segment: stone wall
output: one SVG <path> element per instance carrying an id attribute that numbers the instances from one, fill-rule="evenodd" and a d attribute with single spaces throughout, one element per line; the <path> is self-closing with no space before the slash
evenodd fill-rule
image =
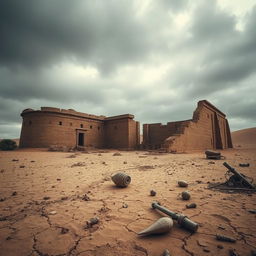
<path id="1" fill-rule="evenodd" d="M 80 135 L 81 133 L 83 142 L 81 146 L 86 147 L 105 148 L 134 148 L 138 146 L 137 141 L 137 134 L 134 127 L 136 127 L 136 121 L 133 120 L 134 116 L 130 115 L 125 115 L 114 117 L 97 116 L 74 111 L 55 108 L 43 107 L 40 110 L 27 109 L 22 112 L 23 120 L 20 141 L 20 147 L 49 147 L 52 145 L 71 147 L 77 147 L 81 141 Z"/>
<path id="2" fill-rule="evenodd" d="M 203 100 L 198 102 L 198 106 L 193 115 L 193 119 L 184 121 L 167 123 L 167 125 L 155 124 L 145 124 L 143 131 L 146 131 L 143 142 L 145 147 L 152 148 L 162 148 L 172 152 L 184 152 L 190 150 L 213 149 L 223 149 L 232 147 L 232 144 L 228 122 L 224 113 L 223 113 L 207 101 Z"/>

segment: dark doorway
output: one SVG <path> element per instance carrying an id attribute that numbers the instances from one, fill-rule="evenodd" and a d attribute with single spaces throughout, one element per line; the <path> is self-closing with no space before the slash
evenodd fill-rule
<path id="1" fill-rule="evenodd" d="M 84 146 L 84 133 L 78 133 L 78 146 Z"/>

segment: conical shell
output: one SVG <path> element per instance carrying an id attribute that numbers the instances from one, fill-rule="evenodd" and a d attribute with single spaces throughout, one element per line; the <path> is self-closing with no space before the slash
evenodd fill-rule
<path id="1" fill-rule="evenodd" d="M 145 236 L 153 234 L 160 234 L 169 232 L 172 229 L 173 225 L 173 220 L 171 218 L 167 217 L 163 217 L 159 219 L 154 223 L 150 226 L 144 230 L 138 233 L 138 235 Z"/>
<path id="2" fill-rule="evenodd" d="M 131 177 L 128 175 L 124 173 L 117 173 L 111 177 L 112 181 L 117 185 L 115 186 L 122 187 L 126 187 L 130 184 L 131 180 Z"/>

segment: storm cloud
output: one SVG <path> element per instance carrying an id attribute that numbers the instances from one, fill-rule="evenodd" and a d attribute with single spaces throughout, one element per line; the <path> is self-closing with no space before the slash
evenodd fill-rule
<path id="1" fill-rule="evenodd" d="M 0 6 L 0 137 L 19 137 L 21 120 L 20 113 L 25 108 L 38 108 L 45 106 L 76 109 L 78 111 L 95 114 L 112 115 L 131 113 L 142 123 L 164 122 L 191 118 L 198 100 L 206 99 L 214 104 L 227 115 L 232 130 L 255 127 L 256 91 L 256 7 L 248 1 L 225 1 L 225 6 L 218 0 L 202 1 L 181 0 L 169 1 L 163 0 L 155 1 L 101 0 L 95 1 L 77 0 L 73 1 L 43 0 L 39 1 L 27 0 L 22 1 L 2 0 Z M 244 8 L 238 8 L 240 3 Z"/>

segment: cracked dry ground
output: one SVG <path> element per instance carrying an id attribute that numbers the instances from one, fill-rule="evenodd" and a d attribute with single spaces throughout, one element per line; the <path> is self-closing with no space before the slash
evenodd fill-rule
<path id="1" fill-rule="evenodd" d="M 160 255 L 167 248 L 172 255 L 184 256 L 189 255 L 229 255 L 229 249 L 235 249 L 239 255 L 251 255 L 251 251 L 256 249 L 256 215 L 248 211 L 256 209 L 255 200 L 256 194 L 240 193 L 225 193 L 207 189 L 207 182 L 213 182 L 224 181 L 226 169 L 222 164 L 222 160 L 212 162 L 205 159 L 203 153 L 179 154 L 155 154 L 144 152 L 121 152 L 121 156 L 113 156 L 114 151 L 81 153 L 48 152 L 41 150 L 19 150 L 12 152 L 0 152 L 0 255 L 36 256 L 41 255 L 78 255 L 82 256 L 89 255 Z M 160 212 L 150 209 L 151 202 L 157 200 L 172 211 L 183 213 L 200 224 L 198 232 L 192 235 L 175 224 L 171 232 L 167 234 L 142 238 L 138 237 L 137 233 L 162 216 Z M 234 149 L 221 152 L 228 163 L 250 177 L 256 178 L 256 150 Z M 110 178 L 112 174 L 119 171 L 124 171 L 132 177 L 132 182 L 127 188 L 121 189 L 114 187 Z M 187 202 L 179 199 L 179 195 L 184 189 L 177 186 L 177 181 L 181 179 L 189 181 L 188 189 L 192 196 L 189 202 L 198 204 L 196 209 L 186 209 Z M 236 238 L 236 243 L 221 242 L 215 239 L 215 234 L 220 234 Z M 99 217 L 99 223 L 90 228 L 84 229 L 86 221 L 95 216 Z M 240 162 L 250 162 L 250 168 L 238 168 Z M 151 188 L 158 192 L 154 198 L 150 196 Z"/>

